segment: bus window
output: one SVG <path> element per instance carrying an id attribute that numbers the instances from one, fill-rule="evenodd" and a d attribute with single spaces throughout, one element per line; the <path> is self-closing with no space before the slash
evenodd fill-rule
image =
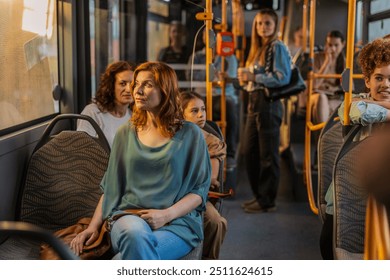
<path id="1" fill-rule="evenodd" d="M 100 1 L 90 0 L 89 3 L 90 35 L 91 61 L 91 81 L 92 97 L 94 97 L 97 89 L 101 74 L 105 71 L 107 65 L 120 59 L 120 45 L 119 41 L 120 29 L 120 21 L 119 0 Z"/>
<path id="2" fill-rule="evenodd" d="M 15 1 L 0 1 L 0 17 L 2 21 L 0 28 L 0 70 L 0 110 L 1 114 L 0 121 L 0 130 L 14 126 L 59 112 L 59 106 L 58 101 L 53 100 L 52 91 L 58 83 L 57 20 L 55 0 L 17 0 Z"/>
<path id="3" fill-rule="evenodd" d="M 147 60 L 152 61 L 157 60 L 159 52 L 161 47 L 169 45 L 169 36 L 167 36 L 169 32 L 169 24 L 163 20 L 168 19 L 169 15 L 169 7 L 167 2 L 162 2 L 154 0 L 148 0 L 148 11 L 147 34 L 146 33 L 148 45 L 147 52 Z M 157 44 L 149 44 L 152 42 L 160 42 Z"/>
<path id="4" fill-rule="evenodd" d="M 370 42 L 377 38 L 382 37 L 388 34 L 389 34 L 390 28 L 390 18 L 386 19 L 383 19 L 375 21 L 370 22 L 368 25 L 368 32 L 369 40 Z"/>
<path id="5" fill-rule="evenodd" d="M 368 41 L 370 42 L 377 38 L 382 37 L 389 34 L 390 26 L 390 20 L 389 16 L 390 10 L 390 0 L 373 0 L 369 2 L 370 8 L 370 13 L 368 19 Z"/>
<path id="6" fill-rule="evenodd" d="M 370 3 L 370 10 L 371 14 L 374 14 L 386 11 L 389 9 L 390 5 L 390 0 L 372 0 Z"/>

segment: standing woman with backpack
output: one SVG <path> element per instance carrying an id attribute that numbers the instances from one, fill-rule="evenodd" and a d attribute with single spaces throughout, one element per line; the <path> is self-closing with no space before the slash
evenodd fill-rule
<path id="1" fill-rule="evenodd" d="M 270 101 L 265 98 L 263 87 L 276 88 L 289 84 L 291 75 L 291 58 L 288 49 L 283 42 L 277 39 L 278 16 L 273 9 L 263 9 L 258 12 L 253 21 L 251 37 L 251 45 L 245 68 L 238 68 L 238 78 L 240 83 L 249 94 L 248 111 L 244 136 L 242 140 L 245 160 L 249 180 L 254 198 L 241 204 L 245 212 L 254 213 L 276 211 L 275 201 L 279 184 L 280 170 L 279 163 L 280 159 L 279 152 L 280 126 L 282 121 L 283 108 L 280 100 Z"/>

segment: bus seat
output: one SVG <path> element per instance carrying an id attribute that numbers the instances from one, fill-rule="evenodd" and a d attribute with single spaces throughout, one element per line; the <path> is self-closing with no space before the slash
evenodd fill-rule
<path id="1" fill-rule="evenodd" d="M 196 247 L 186 255 L 179 259 L 182 260 L 200 260 L 202 259 L 203 245 L 203 241 L 201 241 L 198 245 L 197 247 Z"/>
<path id="2" fill-rule="evenodd" d="M 63 114 L 53 119 L 46 129 L 33 152 L 27 166 L 19 198 L 16 217 L 18 221 L 13 223 L 23 222 L 31 224 L 48 231 L 53 232 L 76 223 L 81 217 L 91 217 L 102 194 L 99 185 L 107 167 L 110 151 L 109 145 L 103 133 L 97 124 L 88 116 L 69 114 Z M 17 259 L 22 260 L 39 258 L 40 241 L 30 241 L 11 234 L 8 239 L 0 245 L 0 259 Z M 82 131 L 66 130 L 54 133 L 54 128 L 63 121 L 73 121 L 77 119 L 83 119 L 88 121 L 93 125 L 98 135 L 97 139 Z"/>
<path id="3" fill-rule="evenodd" d="M 337 155 L 341 147 L 343 142 L 342 131 L 342 126 L 340 122 L 333 119 L 337 116 L 337 109 L 328 120 L 325 126 L 322 130 L 319 138 L 318 147 L 318 180 L 317 203 L 319 211 L 319 216 L 322 222 L 324 222 L 325 216 L 326 205 L 325 196 L 329 186 L 332 180 L 334 163 Z"/>
<path id="4" fill-rule="evenodd" d="M 220 140 L 224 141 L 224 138 L 222 132 L 219 127 L 215 122 L 208 120 L 207 120 L 203 129 L 219 138 Z M 182 260 L 198 260 L 202 259 L 203 245 L 203 240 L 199 245 L 186 255 L 185 256 L 180 259 Z M 218 181 L 220 182 L 219 192 L 223 193 L 224 191 L 224 179 L 223 172 L 224 166 L 224 162 L 223 160 L 220 164 L 220 168 L 218 177 Z M 216 207 L 219 212 L 223 211 L 222 210 L 222 203 L 223 199 L 222 198 L 218 198 L 216 202 Z"/>
<path id="5" fill-rule="evenodd" d="M 18 255 L 22 256 L 27 255 L 27 256 L 35 259 L 35 256 L 40 253 L 33 252 L 39 247 L 42 242 L 49 244 L 59 256 L 61 259 L 68 260 L 79 260 L 80 258 L 73 253 L 69 247 L 51 232 L 42 228 L 29 223 L 19 222 L 0 221 L 0 232 L 7 234 L 11 234 L 13 238 L 8 239 L 8 243 L 4 246 L 0 246 L 2 250 L 1 256 L 13 255 L 14 256 Z M 19 239 L 14 238 L 15 236 Z M 28 249 L 32 248 L 32 250 Z M 28 238 L 21 238 L 26 237 Z"/>
<path id="6" fill-rule="evenodd" d="M 217 124 L 218 123 L 212 122 L 214 121 L 207 120 L 203 129 L 219 138 L 221 141 L 225 141 L 221 130 Z M 220 167 L 218 175 L 218 180 L 220 184 L 219 189 L 218 191 L 221 193 L 225 193 L 224 171 L 224 161 L 220 162 Z M 215 204 L 216 208 L 221 214 L 222 208 L 222 204 L 223 200 L 222 198 L 214 199 L 213 197 Z"/>
<path id="7" fill-rule="evenodd" d="M 360 171 L 356 163 L 359 161 L 359 156 L 364 148 L 364 144 L 365 140 L 356 141 L 355 136 L 362 130 L 362 126 L 354 126 L 350 132 L 346 137 L 344 142 L 336 158 L 333 174 L 334 182 L 334 224 L 333 241 L 334 255 L 335 259 L 363 259 L 364 245 L 365 218 L 367 194 L 358 175 Z"/>

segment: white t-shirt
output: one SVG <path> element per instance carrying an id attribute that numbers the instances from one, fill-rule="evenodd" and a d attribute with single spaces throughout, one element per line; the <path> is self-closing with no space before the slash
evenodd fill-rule
<path id="1" fill-rule="evenodd" d="M 89 116 L 96 121 L 96 122 L 102 130 L 106 137 L 110 146 L 112 146 L 115 134 L 119 127 L 123 124 L 129 121 L 130 117 L 131 117 L 131 113 L 130 108 L 123 117 L 119 118 L 114 116 L 108 112 L 101 112 L 96 104 L 92 103 L 85 107 L 81 114 Z M 77 126 L 77 131 L 85 131 L 90 135 L 96 137 L 97 135 L 95 131 L 88 121 L 79 120 Z"/>

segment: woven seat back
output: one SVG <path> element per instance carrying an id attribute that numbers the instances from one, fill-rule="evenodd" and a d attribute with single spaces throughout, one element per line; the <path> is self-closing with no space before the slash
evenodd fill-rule
<path id="1" fill-rule="evenodd" d="M 365 149 L 364 140 L 360 141 L 356 141 L 355 137 L 360 128 L 356 126 L 347 137 L 337 158 L 334 169 L 334 235 L 335 257 L 338 259 L 362 259 L 364 250 L 364 238 L 365 220 L 367 193 L 358 175 L 361 171 L 356 163 L 358 162 L 363 150 Z"/>
<path id="2" fill-rule="evenodd" d="M 109 155 L 93 138 L 84 132 L 74 131 L 63 131 L 57 135 L 33 154 L 28 166 L 25 184 L 22 196 L 20 218 L 22 221 L 31 223 L 53 231 L 75 224 L 82 217 L 91 217 L 102 193 L 99 185 L 107 166 Z"/>
<path id="3" fill-rule="evenodd" d="M 318 147 L 318 185 L 317 200 L 319 208 L 319 214 L 322 221 L 324 221 L 325 217 L 326 204 L 325 197 L 327 191 L 332 181 L 333 173 L 333 169 L 336 157 L 343 143 L 342 132 L 342 127 L 340 122 L 335 122 L 331 120 L 334 123 L 326 127 L 325 127 L 320 137 Z"/>

